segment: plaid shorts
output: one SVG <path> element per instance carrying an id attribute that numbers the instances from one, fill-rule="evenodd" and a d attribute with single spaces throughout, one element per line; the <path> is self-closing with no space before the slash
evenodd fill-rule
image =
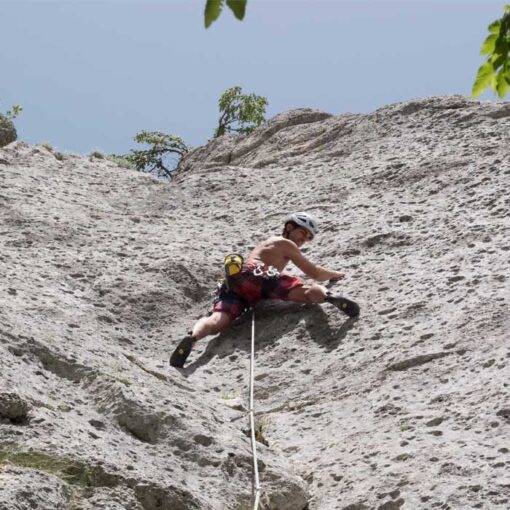
<path id="1" fill-rule="evenodd" d="M 239 317 L 246 309 L 253 307 L 261 300 L 266 299 L 287 300 L 289 292 L 295 288 L 303 286 L 303 282 L 300 278 L 289 275 L 283 274 L 274 277 L 270 277 L 262 275 L 254 275 L 253 270 L 257 267 L 257 263 L 248 263 L 243 268 L 242 272 L 235 276 L 230 278 L 230 287 L 228 290 L 225 283 L 217 290 L 211 313 L 215 311 L 227 312 L 232 319 Z M 263 266 L 262 270 L 265 274 L 268 268 L 267 266 Z"/>

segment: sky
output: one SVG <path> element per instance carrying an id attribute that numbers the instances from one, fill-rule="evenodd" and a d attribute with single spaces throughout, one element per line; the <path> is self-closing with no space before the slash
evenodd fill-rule
<path id="1" fill-rule="evenodd" d="M 95 150 L 124 155 L 137 146 L 132 137 L 141 130 L 157 130 L 181 136 L 191 146 L 205 145 L 212 135 L 219 118 L 218 99 L 225 90 L 239 84 L 244 92 L 265 96 L 269 102 L 266 119 L 286 110 L 305 107 L 316 108 L 333 114 L 370 112 L 388 104 L 433 95 L 470 94 L 476 71 L 483 61 L 479 51 L 490 23 L 502 16 L 505 1 L 481 0 L 248 0 L 245 19 L 238 22 L 227 7 L 209 29 L 204 28 L 203 12 L 206 0 L 30 0 L 0 0 L 0 113 L 19 103 L 25 111 L 15 120 L 19 139 L 35 144 L 48 142 L 60 150 L 85 154 Z M 496 97 L 488 91 L 480 99 L 497 101 Z"/>

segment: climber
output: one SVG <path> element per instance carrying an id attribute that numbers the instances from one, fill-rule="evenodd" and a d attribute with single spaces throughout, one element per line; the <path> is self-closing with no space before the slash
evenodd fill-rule
<path id="1" fill-rule="evenodd" d="M 305 303 L 330 303 L 344 312 L 350 317 L 357 317 L 360 311 L 359 306 L 347 298 L 331 294 L 326 287 L 318 284 L 305 285 L 301 279 L 282 272 L 290 260 L 307 276 L 316 281 L 336 281 L 345 277 L 344 273 L 327 269 L 314 264 L 302 255 L 300 248 L 307 242 L 312 240 L 318 232 L 318 223 L 312 215 L 304 212 L 292 213 L 286 218 L 282 235 L 271 237 L 257 245 L 242 265 L 238 273 L 226 279 L 217 291 L 212 310 L 209 315 L 198 320 L 193 329 L 178 345 L 170 359 L 170 366 L 182 368 L 195 342 L 209 335 L 217 334 L 227 329 L 233 321 L 249 308 L 255 306 L 261 299 L 274 299 Z"/>

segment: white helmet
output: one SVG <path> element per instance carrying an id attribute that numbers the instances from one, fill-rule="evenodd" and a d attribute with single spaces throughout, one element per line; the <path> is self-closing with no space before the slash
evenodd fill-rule
<path id="1" fill-rule="evenodd" d="M 314 216 L 308 213 L 304 212 L 296 212 L 298 213 L 293 213 L 288 216 L 285 221 L 285 225 L 290 222 L 293 222 L 298 225 L 304 228 L 314 237 L 318 232 L 318 222 Z"/>

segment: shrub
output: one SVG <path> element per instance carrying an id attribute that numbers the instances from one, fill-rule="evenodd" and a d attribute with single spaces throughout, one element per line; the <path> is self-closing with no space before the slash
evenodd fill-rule
<path id="1" fill-rule="evenodd" d="M 13 120 L 20 115 L 23 110 L 23 108 L 19 105 L 13 105 L 11 109 L 7 111 L 4 115 L 5 118 L 12 121 Z"/>
<path id="2" fill-rule="evenodd" d="M 219 100 L 219 107 L 221 115 L 214 136 L 217 137 L 227 133 L 240 133 L 244 134 L 249 133 L 262 124 L 265 120 L 264 115 L 268 103 L 267 98 L 253 94 L 242 94 L 242 88 L 238 86 L 226 90 Z"/>
<path id="3" fill-rule="evenodd" d="M 172 178 L 180 162 L 190 149 L 181 137 L 157 131 L 142 131 L 135 135 L 134 139 L 137 143 L 150 145 L 148 149 L 142 150 L 131 150 L 131 153 L 124 158 L 133 164 L 136 170 L 148 173 L 153 173 L 159 177 Z"/>
<path id="4" fill-rule="evenodd" d="M 106 155 L 106 159 L 114 163 L 123 168 L 130 169 L 135 169 L 135 165 L 125 156 L 113 154 Z"/>

